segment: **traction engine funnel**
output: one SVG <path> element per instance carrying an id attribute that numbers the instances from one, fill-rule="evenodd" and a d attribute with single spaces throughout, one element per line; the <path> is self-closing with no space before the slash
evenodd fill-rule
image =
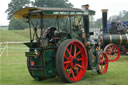
<path id="1" fill-rule="evenodd" d="M 108 9 L 103 9 L 102 12 L 102 18 L 103 30 L 103 34 L 107 33 L 107 13 Z"/>

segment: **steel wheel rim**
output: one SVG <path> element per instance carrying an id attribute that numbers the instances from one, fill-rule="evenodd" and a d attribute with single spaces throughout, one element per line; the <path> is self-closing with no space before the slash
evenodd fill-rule
<path id="1" fill-rule="evenodd" d="M 98 67 L 101 74 L 103 74 L 107 72 L 108 66 L 108 59 L 105 53 L 101 53 L 99 57 L 99 66 Z"/>
<path id="2" fill-rule="evenodd" d="M 120 49 L 117 45 L 113 44 L 111 44 L 106 47 L 105 48 L 105 52 L 107 55 L 109 62 L 114 62 L 118 60 L 120 56 Z"/>
<path id="3" fill-rule="evenodd" d="M 87 57 L 86 52 L 82 44 L 77 41 L 73 41 L 69 43 L 66 48 L 64 54 L 63 58 L 64 70 L 65 73 L 67 78 L 70 79 L 70 80 L 75 82 L 81 80 L 83 77 L 86 71 L 87 67 Z"/>

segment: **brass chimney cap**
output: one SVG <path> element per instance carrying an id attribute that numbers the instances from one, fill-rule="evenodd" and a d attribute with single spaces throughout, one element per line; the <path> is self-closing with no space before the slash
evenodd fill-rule
<path id="1" fill-rule="evenodd" d="M 102 9 L 102 12 L 108 12 L 108 9 Z"/>
<path id="2" fill-rule="evenodd" d="M 82 8 L 87 9 L 89 8 L 89 4 L 84 4 L 86 5 L 82 5 Z"/>

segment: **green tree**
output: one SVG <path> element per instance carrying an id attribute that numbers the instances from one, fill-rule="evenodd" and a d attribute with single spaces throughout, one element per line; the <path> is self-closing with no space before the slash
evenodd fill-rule
<path id="1" fill-rule="evenodd" d="M 34 0 L 36 1 L 32 4 L 35 6 L 40 7 L 54 7 L 65 8 L 69 8 L 74 6 L 72 4 L 67 1 L 69 0 Z"/>
<path id="2" fill-rule="evenodd" d="M 13 18 L 12 17 L 9 23 L 9 30 L 25 30 L 23 29 L 28 28 L 28 24 L 26 24 L 25 20 L 20 20 Z"/>
<path id="3" fill-rule="evenodd" d="M 97 19 L 95 23 L 95 27 L 98 28 L 100 28 L 102 25 L 102 18 L 98 19 Z"/>
<path id="4" fill-rule="evenodd" d="M 24 20 L 17 20 L 12 18 L 14 17 L 12 17 L 15 12 L 25 7 L 29 6 L 30 2 L 30 0 L 11 0 L 11 1 L 8 5 L 8 10 L 7 8 L 6 13 L 8 13 L 8 20 L 10 20 L 9 26 L 9 30 L 12 30 L 17 29 L 17 30 L 21 29 L 25 29 L 27 27 L 27 23 L 24 22 Z"/>
<path id="5" fill-rule="evenodd" d="M 124 22 L 125 21 L 128 21 L 128 10 L 123 17 Z"/>
<path id="6" fill-rule="evenodd" d="M 29 6 L 30 0 L 11 0 L 11 1 L 8 5 L 8 9 L 4 12 L 8 13 L 8 20 L 10 20 L 15 12 L 18 11 L 18 10 L 23 8 Z"/>

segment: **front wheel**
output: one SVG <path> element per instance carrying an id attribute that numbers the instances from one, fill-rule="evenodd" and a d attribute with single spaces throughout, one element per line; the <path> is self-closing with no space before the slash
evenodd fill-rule
<path id="1" fill-rule="evenodd" d="M 113 62 L 117 61 L 120 57 L 120 49 L 117 45 L 113 44 L 110 44 L 106 46 L 104 50 L 107 55 L 109 62 Z"/>
<path id="2" fill-rule="evenodd" d="M 98 53 L 99 59 L 98 72 L 97 70 L 98 74 L 105 74 L 107 72 L 108 68 L 108 58 L 106 54 L 102 51 L 101 51 Z"/>
<path id="3" fill-rule="evenodd" d="M 87 54 L 83 44 L 79 41 L 70 39 L 71 40 L 67 40 L 62 43 L 59 47 L 57 51 L 56 61 L 56 65 L 57 71 L 59 77 L 67 82 L 76 82 L 82 79 L 86 71 L 87 67 Z"/>

